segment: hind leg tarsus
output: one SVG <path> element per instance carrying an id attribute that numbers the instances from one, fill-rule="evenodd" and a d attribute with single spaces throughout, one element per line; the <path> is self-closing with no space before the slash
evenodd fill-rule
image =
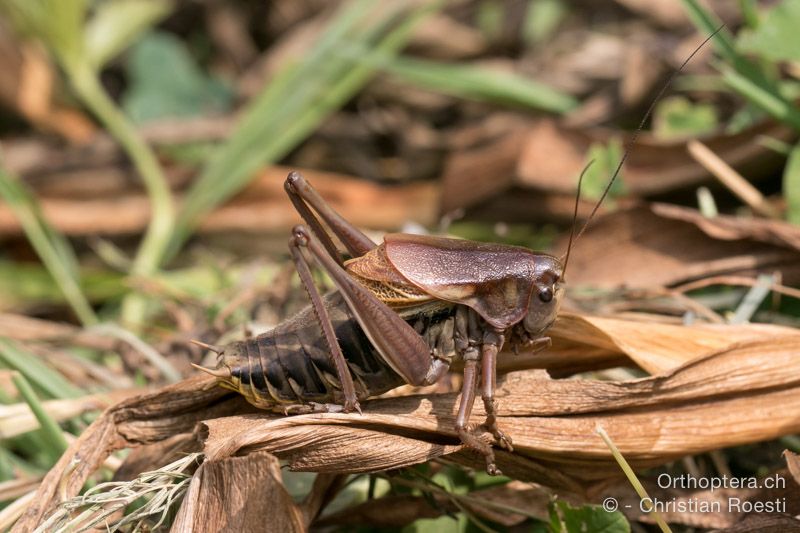
<path id="1" fill-rule="evenodd" d="M 319 413 L 338 413 L 347 412 L 344 406 L 336 404 L 310 402 L 306 404 L 296 404 L 286 405 L 281 408 L 281 412 L 286 416 L 295 415 Z"/>

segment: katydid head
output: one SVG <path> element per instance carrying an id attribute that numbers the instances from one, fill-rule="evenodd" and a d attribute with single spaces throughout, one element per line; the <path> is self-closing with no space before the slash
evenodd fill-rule
<path id="1" fill-rule="evenodd" d="M 563 264 L 558 258 L 548 255 L 541 254 L 536 256 L 534 265 L 533 286 L 528 304 L 527 313 L 523 320 L 523 327 L 531 336 L 537 336 L 546 330 L 554 321 L 558 312 L 564 292 L 563 273 Z"/>

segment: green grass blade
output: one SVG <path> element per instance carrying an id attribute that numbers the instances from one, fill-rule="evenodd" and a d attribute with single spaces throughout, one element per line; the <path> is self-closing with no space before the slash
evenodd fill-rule
<path id="1" fill-rule="evenodd" d="M 685 11 L 690 19 L 702 34 L 709 35 L 715 32 L 723 23 L 715 14 L 701 6 L 697 0 L 682 0 Z M 722 28 L 715 36 L 712 42 L 713 46 L 722 57 L 731 62 L 739 61 L 740 57 L 735 48 L 733 36 L 727 28 Z"/>
<path id="2" fill-rule="evenodd" d="M 476 66 L 444 63 L 404 57 L 386 61 L 381 61 L 376 65 L 397 77 L 414 85 L 464 98 L 480 101 L 547 111 L 562 114 L 574 109 L 580 104 L 575 98 L 531 79 L 509 72 L 504 72 Z"/>
<path id="3" fill-rule="evenodd" d="M 51 398 L 74 398 L 83 395 L 82 391 L 67 380 L 60 374 L 41 361 L 38 356 L 22 349 L 17 344 L 6 338 L 0 337 L 0 360 L 9 367 L 20 372 L 24 376 L 34 385 Z"/>
<path id="4" fill-rule="evenodd" d="M 37 262 L 21 263 L 4 260 L 0 260 L 0 311 L 12 310 L 17 312 L 40 305 L 68 305 L 65 296 L 47 269 Z M 80 277 L 83 294 L 92 302 L 115 300 L 123 296 L 126 290 L 123 275 L 115 272 L 83 269 Z"/>
<path id="5" fill-rule="evenodd" d="M 58 460 L 67 448 L 68 444 L 59 425 L 50 416 L 46 411 L 30 384 L 23 375 L 15 372 L 12 376 L 12 380 L 23 399 L 28 405 L 41 426 L 41 431 L 47 452 L 51 456 L 53 464 Z"/>
<path id="6" fill-rule="evenodd" d="M 765 88 L 733 68 L 723 65 L 720 69 L 724 80 L 731 88 L 775 118 L 800 131 L 800 112 L 794 104 L 783 97 L 775 90 Z"/>
<path id="7" fill-rule="evenodd" d="M 59 61 L 76 95 L 121 145 L 133 163 L 146 188 L 151 205 L 151 218 L 132 266 L 132 274 L 145 277 L 153 274 L 161 264 L 173 229 L 174 211 L 172 194 L 156 156 L 127 117 L 122 113 L 100 82 L 96 68 L 97 59 L 86 47 L 86 33 L 96 31 L 99 25 L 109 26 L 110 19 L 105 15 L 95 13 L 94 26 L 86 22 L 89 4 L 86 0 L 10 0 L 0 5 L 8 11 L 19 26 L 25 28 L 41 40 Z M 138 326 L 144 313 L 144 302 L 136 293 L 123 301 L 123 319 Z M 73 293 L 68 296 L 84 324 L 96 323 L 96 319 L 76 298 Z M 135 17 L 129 12 L 128 21 L 140 28 L 154 21 L 151 15 L 140 18 Z"/>
<path id="8" fill-rule="evenodd" d="M 88 62 L 92 65 L 95 70 L 99 70 L 136 40 L 146 31 L 168 16 L 174 9 L 174 4 L 168 0 L 108 0 L 97 5 L 91 18 L 86 24 L 83 36 L 85 43 L 84 47 Z"/>
<path id="9" fill-rule="evenodd" d="M 790 153 L 783 174 L 783 192 L 787 206 L 787 217 L 788 221 L 794 224 L 800 225 L 800 144 L 796 144 Z"/>
<path id="10" fill-rule="evenodd" d="M 182 376 L 168 360 L 148 344 L 135 334 L 115 324 L 109 323 L 103 323 L 88 328 L 88 331 L 115 338 L 128 344 L 135 349 L 151 364 L 158 369 L 161 374 L 171 383 L 175 383 L 181 380 Z"/>
<path id="11" fill-rule="evenodd" d="M 314 47 L 301 64 L 288 66 L 252 101 L 227 143 L 221 147 L 189 190 L 178 215 L 175 240 L 182 243 L 200 217 L 237 192 L 247 183 L 260 164 L 266 163 L 274 158 L 272 145 L 279 141 L 280 134 L 277 130 L 280 125 L 285 126 L 296 119 L 304 107 L 314 104 L 309 92 L 326 79 L 332 63 L 325 60 L 331 49 L 351 31 L 358 20 L 368 12 L 370 2 L 365 0 L 347 3 L 333 20 Z"/>
<path id="12" fill-rule="evenodd" d="M 12 210 L 20 222 L 31 244 L 50 273 L 81 322 L 85 325 L 95 324 L 98 320 L 79 285 L 77 263 L 74 253 L 65 238 L 51 228 L 42 215 L 34 198 L 17 179 L 0 169 L 0 194 Z"/>
<path id="13" fill-rule="evenodd" d="M 739 5 L 743 20 L 748 27 L 753 29 L 758 27 L 760 23 L 760 16 L 758 10 L 757 0 L 739 0 Z"/>
<path id="14" fill-rule="evenodd" d="M 762 69 L 738 51 L 732 35 L 725 27 L 714 35 L 713 43 L 718 53 L 729 66 L 720 67 L 724 79 L 728 85 L 740 94 L 770 114 L 794 128 L 800 129 L 800 114 L 791 101 L 783 97 L 776 80 L 766 75 Z M 720 27 L 721 22 L 712 12 L 701 6 L 697 0 L 682 0 L 683 4 L 688 16 L 700 31 L 705 34 L 712 34 Z"/>
<path id="15" fill-rule="evenodd" d="M 635 473 L 605 430 L 601 426 L 597 426 L 596 431 L 604 441 L 607 446 L 620 467 L 649 512 L 651 512 L 661 530 L 666 533 L 670 533 L 671 529 L 669 527 L 657 511 L 653 507 L 651 499 Z"/>
<path id="16" fill-rule="evenodd" d="M 374 68 L 343 57 L 336 50 L 351 44 L 386 55 L 393 55 L 406 43 L 415 22 L 439 6 L 435 4 L 416 9 L 409 14 L 403 12 L 403 4 L 397 2 L 391 10 L 379 3 L 360 1 L 348 3 L 304 60 L 283 73 L 252 104 L 227 144 L 222 147 L 189 191 L 180 212 L 169 256 L 177 251 L 203 215 L 239 191 L 251 181 L 260 167 L 284 156 L 311 133 L 323 119 L 342 105 L 360 90 L 374 72 Z M 356 23 L 370 20 L 367 25 Z"/>

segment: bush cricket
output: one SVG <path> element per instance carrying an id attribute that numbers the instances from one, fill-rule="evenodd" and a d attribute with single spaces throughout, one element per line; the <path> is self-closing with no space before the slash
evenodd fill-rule
<path id="1" fill-rule="evenodd" d="M 671 76 L 648 109 L 604 191 L 577 237 L 574 231 L 583 172 L 579 180 L 569 244 L 564 259 L 520 247 L 430 236 L 387 234 L 379 245 L 334 211 L 300 174 L 291 172 L 285 182 L 286 192 L 306 224 L 295 227 L 288 243 L 294 263 L 312 305 L 267 333 L 222 347 L 195 342 L 218 353 L 219 363 L 216 369 L 198 368 L 217 377 L 223 387 L 239 392 L 255 407 L 286 413 L 361 411 L 359 402 L 407 383 L 418 386 L 435 384 L 455 361 L 463 362 L 463 385 L 454 429 L 463 444 L 484 456 L 488 474 L 499 475 L 492 446 L 480 436 L 487 431 L 499 446 L 512 452 L 512 439 L 497 426 L 495 391 L 497 354 L 505 344 L 518 349 L 542 350 L 551 344 L 544 332 L 555 321 L 564 292 L 566 268 L 573 242 L 580 237 L 608 193 L 641 129 L 672 80 L 713 35 L 714 31 Z M 309 256 L 325 270 L 338 290 L 323 297 L 313 283 Z M 468 426 L 473 404 L 479 392 L 487 417 L 477 429 Z M 328 230 L 344 245 L 350 258 L 346 260 L 335 244 Z"/>

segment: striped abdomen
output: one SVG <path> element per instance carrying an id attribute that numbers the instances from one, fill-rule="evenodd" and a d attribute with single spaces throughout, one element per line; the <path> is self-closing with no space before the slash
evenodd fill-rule
<path id="1" fill-rule="evenodd" d="M 329 350 L 312 309 L 309 307 L 272 330 L 257 337 L 226 346 L 223 363 L 231 372 L 231 382 L 224 385 L 243 394 L 251 404 L 261 408 L 271 409 L 290 404 L 321 403 L 341 403 L 341 387 L 329 354 Z M 402 378 L 394 372 L 373 347 L 353 317 L 348 313 L 339 292 L 324 297 L 336 335 L 351 372 L 359 400 L 380 394 L 403 384 Z"/>

